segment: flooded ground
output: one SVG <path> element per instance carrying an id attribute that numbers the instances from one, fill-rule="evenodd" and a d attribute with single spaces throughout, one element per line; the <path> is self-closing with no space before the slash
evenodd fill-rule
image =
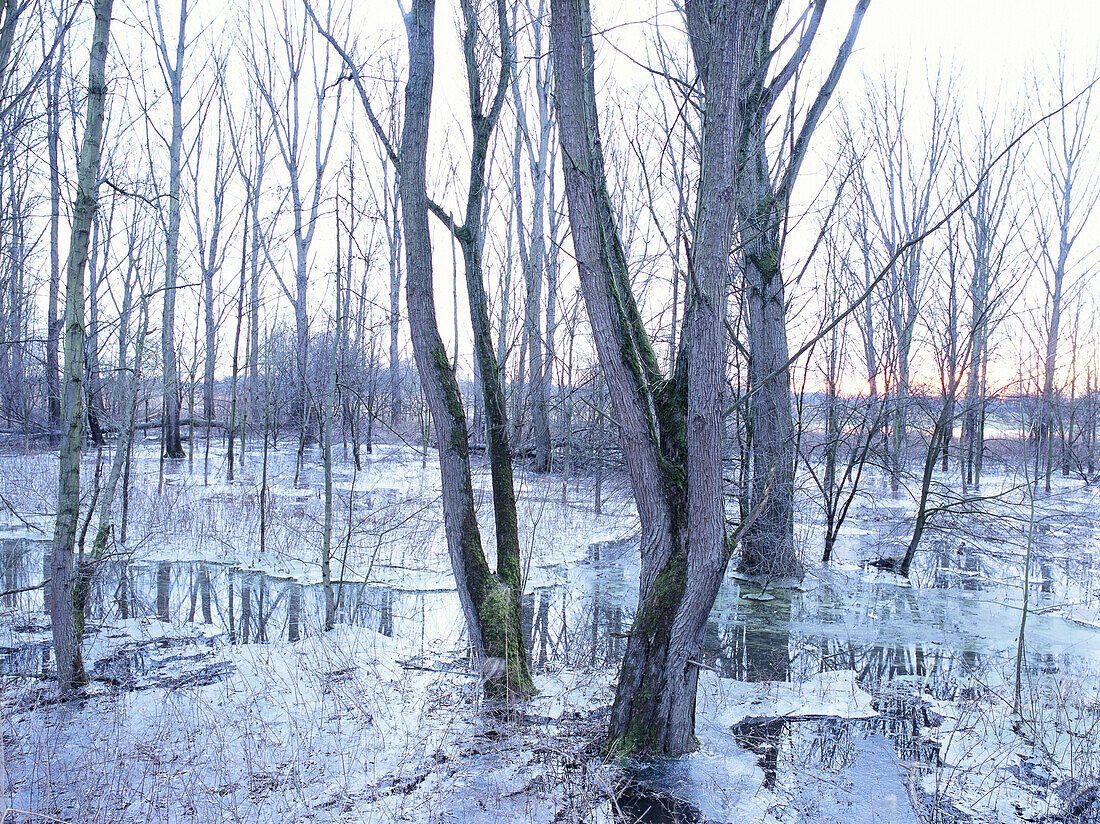
<path id="1" fill-rule="evenodd" d="M 870 560 L 895 551 L 910 512 L 903 504 L 867 499 L 843 533 L 837 559 L 790 589 L 728 576 L 708 624 L 698 714 L 699 753 L 667 762 L 599 764 L 597 741 L 635 606 L 638 559 L 628 514 L 565 532 L 575 549 L 532 547 L 523 612 L 525 641 L 543 692 L 520 721 L 496 723 L 477 716 L 476 682 L 466 666 L 459 603 L 434 542 L 431 478 L 408 456 L 394 469 L 343 480 L 350 519 L 369 520 L 372 511 L 401 539 L 382 549 L 357 534 L 337 590 L 337 632 L 322 633 L 324 594 L 284 524 L 279 554 L 188 552 L 170 540 L 104 562 L 90 599 L 86 660 L 99 694 L 82 711 L 91 717 L 96 701 L 109 701 L 115 718 L 201 694 L 205 714 L 235 702 L 224 685 L 273 683 L 276 690 L 298 691 L 286 661 L 320 655 L 317 695 L 294 698 L 317 726 L 351 724 L 338 709 L 371 717 L 353 735 L 331 732 L 323 777 L 304 778 L 316 765 L 294 763 L 295 781 L 253 765 L 206 793 L 213 799 L 243 796 L 255 803 L 246 820 L 325 818 L 346 808 L 363 820 L 498 821 L 504 809 L 529 820 L 652 821 L 1093 821 L 1100 809 L 1087 795 L 1100 773 L 1100 589 L 1092 491 L 1078 485 L 1045 502 L 1032 549 L 1030 598 L 1019 707 L 1014 689 L 1024 551 L 1019 507 L 1003 503 L 931 533 L 908 581 L 870 566 Z M 26 688 L 51 668 L 43 589 L 1 597 L 0 672 L 5 684 L 5 741 L 49 741 L 34 725 L 62 724 Z M 40 582 L 48 543 L 21 523 L 0 537 L 2 591 L 24 590 Z M 555 544 L 554 524 L 572 520 L 532 484 L 527 514 Z M 9 771 L 9 798 L 45 803 L 32 785 L 43 778 L 16 757 Z M 301 489 L 282 488 L 278 499 L 308 524 L 318 498 L 314 480 Z M 393 748 L 382 732 L 407 737 L 400 759 L 376 766 L 367 754 Z M 249 491 L 247 476 L 236 488 L 207 494 L 214 507 L 233 505 Z M 305 785 L 339 800 L 285 806 Z M 284 738 L 314 742 L 288 709 Z M 383 715 L 420 707 L 416 729 Z M 619 539 L 582 541 L 585 531 L 607 534 L 617 522 Z M 331 759 L 338 756 L 346 779 L 333 781 Z M 343 649 L 369 647 L 370 665 Z M 285 804 L 261 814 L 260 796 Z M 189 820 L 176 806 L 162 820 Z M 55 811 L 85 809 L 69 800 Z"/>

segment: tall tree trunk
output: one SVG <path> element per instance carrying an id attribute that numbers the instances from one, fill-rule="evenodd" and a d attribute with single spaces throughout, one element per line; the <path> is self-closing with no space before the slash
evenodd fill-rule
<path id="1" fill-rule="evenodd" d="M 126 270 L 123 280 L 123 294 L 117 329 L 118 344 L 113 395 L 117 405 L 116 410 L 120 415 L 123 411 L 122 399 L 125 395 L 128 378 L 124 371 L 127 357 L 130 330 L 129 326 L 132 309 L 134 282 L 137 269 L 137 259 L 135 254 L 137 241 L 136 234 L 136 227 L 131 227 L 128 239 L 127 260 Z"/>
<path id="2" fill-rule="evenodd" d="M 182 69 L 186 48 L 187 0 L 180 0 L 179 24 L 174 64 L 168 58 L 167 45 L 162 32 L 160 42 L 161 58 L 169 80 L 169 93 L 172 111 L 172 125 L 169 166 L 168 220 L 165 257 L 165 288 L 163 298 L 162 331 L 162 351 L 165 417 L 163 424 L 166 457 L 185 458 L 180 431 L 180 407 L 181 401 L 174 335 L 176 288 L 178 272 L 178 251 L 180 228 L 180 188 L 183 128 L 182 111 Z M 159 5 L 157 9 L 159 23 Z"/>
<path id="3" fill-rule="evenodd" d="M 113 505 L 118 484 L 132 440 L 136 421 L 137 401 L 145 343 L 148 329 L 148 298 L 142 294 L 139 327 L 136 337 L 133 363 L 128 369 L 123 362 L 119 369 L 126 369 L 130 374 L 125 390 L 125 396 L 120 399 L 120 429 L 112 459 L 111 467 L 99 501 L 99 523 L 94 539 L 89 568 L 85 570 L 80 582 L 81 601 L 85 599 L 91 583 L 90 577 L 95 565 L 103 556 L 106 551 L 108 538 L 112 527 Z"/>
<path id="4" fill-rule="evenodd" d="M 242 256 L 239 281 L 237 314 L 231 365 L 231 403 L 229 429 L 228 434 L 227 477 L 231 482 L 234 477 L 234 443 L 237 431 L 238 383 L 238 360 L 241 334 L 244 315 L 248 237 L 247 217 L 243 222 Z M 241 444 L 242 453 L 244 448 L 244 440 L 242 431 Z M 248 205 L 246 203 L 246 217 Z"/>
<path id="5" fill-rule="evenodd" d="M 11 354 L 10 372 L 11 388 L 11 402 L 10 413 L 11 419 L 23 421 L 23 436 L 29 439 L 30 431 L 27 403 L 27 385 L 24 360 L 27 344 L 25 305 L 30 301 L 25 289 L 26 255 L 25 220 L 24 213 L 27 208 L 26 183 L 16 184 L 14 163 L 9 172 L 11 184 L 11 227 L 12 235 L 9 280 L 10 301 L 9 316 L 9 338 L 13 343 L 10 348 Z"/>
<path id="6" fill-rule="evenodd" d="M 1040 408 L 1039 435 L 1038 449 L 1043 461 L 1044 471 L 1044 491 L 1050 494 L 1053 457 L 1053 434 L 1055 418 L 1055 400 L 1054 384 L 1057 362 L 1060 323 L 1061 319 L 1063 285 L 1070 244 L 1066 242 L 1067 224 L 1063 221 L 1059 246 L 1059 253 L 1053 273 L 1053 284 L 1050 301 L 1050 319 L 1046 343 L 1043 384 Z M 1065 202 L 1069 201 L 1069 186 L 1065 191 Z M 1068 205 L 1064 207 L 1068 213 Z"/>
<path id="7" fill-rule="evenodd" d="M 60 435 L 61 415 L 61 397 L 58 383 L 60 323 L 58 316 L 60 277 L 60 98 L 64 42 L 59 46 L 47 85 L 47 144 L 50 169 L 50 202 L 51 206 L 50 227 L 50 273 L 47 302 L 46 380 L 48 419 L 52 439 Z"/>
<path id="8" fill-rule="evenodd" d="M 60 449 L 58 507 L 52 551 L 52 629 L 59 688 L 63 693 L 78 688 L 86 681 L 74 611 L 74 583 L 73 554 L 80 509 L 79 465 L 83 428 L 84 277 L 88 254 L 90 229 L 96 211 L 106 86 L 105 71 L 113 0 L 96 0 L 94 7 L 95 18 L 90 55 L 86 129 L 81 150 L 66 279 L 65 356 L 63 411 L 64 433 Z"/>
<path id="9" fill-rule="evenodd" d="M 742 193 L 751 203 L 743 216 L 742 236 L 749 335 L 753 473 L 750 506 L 763 505 L 760 515 L 745 535 L 740 568 L 757 575 L 801 575 L 802 567 L 794 546 L 794 434 L 787 341 L 785 287 L 780 269 L 781 229 L 782 218 L 770 188 L 769 170 L 763 156 L 762 136 L 758 155 L 744 160 L 747 180 Z"/>
<path id="10" fill-rule="evenodd" d="M 332 421 L 336 396 L 338 343 L 341 337 L 339 305 L 336 314 L 336 325 L 329 350 L 329 361 L 326 387 L 320 419 L 322 425 L 324 478 L 324 519 L 321 555 L 321 569 L 325 606 L 324 629 L 329 631 L 335 628 L 336 604 L 332 582 L 331 559 L 333 520 L 332 445 Z M 339 228 L 337 224 L 337 263 L 335 281 L 338 294 L 342 278 Z"/>
<path id="11" fill-rule="evenodd" d="M 259 379 L 260 342 L 259 338 L 260 328 L 259 320 L 260 302 L 260 249 L 262 244 L 259 209 L 267 144 L 265 140 L 258 140 L 255 173 L 255 182 L 252 188 L 250 210 L 252 237 L 250 251 L 249 334 L 248 359 L 248 408 L 245 415 L 247 419 L 255 419 L 262 404 L 266 404 L 266 392 Z M 265 410 L 264 419 L 266 428 L 267 414 Z M 243 465 L 243 444 L 241 459 Z"/>
<path id="12" fill-rule="evenodd" d="M 1100 190 L 1081 181 L 1084 153 L 1093 130 L 1090 118 L 1091 86 L 1077 98 L 1072 116 L 1067 116 L 1067 91 L 1064 65 L 1059 65 L 1057 74 L 1059 102 L 1063 105 L 1056 129 L 1048 120 L 1047 140 L 1043 145 L 1043 171 L 1051 186 L 1049 193 L 1054 213 L 1050 218 L 1039 212 L 1038 219 L 1042 236 L 1040 259 L 1048 273 L 1045 284 L 1050 301 L 1041 404 L 1039 412 L 1039 439 L 1037 453 L 1044 461 L 1044 490 L 1050 493 L 1053 458 L 1053 443 L 1056 409 L 1059 401 L 1055 386 L 1064 287 L 1070 264 L 1071 252 L 1100 196 Z"/>
<path id="13" fill-rule="evenodd" d="M 400 207 L 400 192 L 399 183 L 395 172 L 392 190 L 389 181 L 389 166 L 384 164 L 384 217 L 386 221 L 387 238 L 389 242 L 389 314 L 388 318 L 389 340 L 389 359 L 388 368 L 391 424 L 397 426 L 402 408 L 402 388 L 399 340 L 401 315 L 400 310 L 400 298 L 402 281 L 401 264 L 402 229 L 398 214 Z"/>
<path id="14" fill-rule="evenodd" d="M 215 417 L 214 402 L 214 385 L 215 363 L 217 354 L 216 345 L 216 322 L 214 300 L 214 270 L 204 269 L 203 276 L 204 330 L 205 334 L 203 392 L 203 415 L 208 430 Z"/>
<path id="15" fill-rule="evenodd" d="M 526 290 L 524 322 L 528 345 L 532 432 L 534 443 L 534 471 L 547 473 L 551 467 L 551 449 L 548 400 L 548 375 L 544 354 L 546 347 L 542 325 L 542 306 L 543 272 L 546 265 L 545 242 L 545 211 L 547 172 L 550 145 L 551 115 L 549 100 L 550 77 L 545 72 L 542 43 L 541 2 L 534 23 L 534 87 L 538 103 L 538 127 L 537 140 L 533 138 L 527 124 L 524 100 L 520 90 L 518 72 L 513 68 L 512 88 L 517 117 L 517 132 L 523 136 L 529 163 L 532 186 L 530 243 L 525 242 L 521 218 L 517 223 Z M 514 184 L 517 216 L 521 216 L 522 188 L 518 172 L 520 148 L 518 140 L 515 147 Z M 551 304 L 555 297 L 551 291 L 546 300 Z"/>
<path id="16" fill-rule="evenodd" d="M 693 297 L 675 375 L 665 381 L 635 305 L 606 183 L 595 102 L 594 60 L 587 3 L 552 2 L 552 41 L 560 134 L 570 218 L 585 302 L 603 372 L 608 383 L 642 527 L 641 569 L 638 612 L 627 643 L 609 729 L 610 744 L 632 751 L 682 753 L 694 748 L 695 697 L 703 630 L 731 553 L 726 534 L 720 465 L 720 395 L 724 381 L 725 289 L 733 225 L 735 102 L 738 42 L 733 36 L 734 13 L 688 5 L 688 26 L 694 54 L 706 60 L 700 67 L 706 95 L 701 182 L 697 208 L 696 281 L 700 288 Z"/>
<path id="17" fill-rule="evenodd" d="M 680 754 L 694 748 L 695 694 L 704 629 L 739 533 L 767 505 L 766 497 L 732 534 L 725 523 L 721 465 L 722 454 L 721 395 L 725 380 L 725 308 L 739 191 L 738 136 L 743 135 L 744 92 L 758 74 L 760 54 L 770 54 L 770 30 L 779 6 L 769 3 L 707 3 L 691 0 L 685 6 L 688 36 L 704 93 L 702 141 L 695 221 L 695 243 L 684 327 L 674 373 L 667 379 L 661 372 L 651 340 L 642 325 L 608 188 L 598 123 L 589 9 L 585 0 L 555 0 L 551 4 L 551 34 L 557 110 L 569 214 L 584 299 L 601 368 L 609 388 L 642 530 L 638 611 L 627 642 L 609 728 L 609 744 L 628 750 Z M 803 147 L 823 105 L 820 93 L 798 143 Z M 776 369 L 786 373 L 786 353 L 773 347 Z M 788 179 L 797 174 L 797 164 L 787 171 Z"/>
<path id="18" fill-rule="evenodd" d="M 406 254 L 406 297 L 415 360 L 436 431 L 442 484 L 445 529 L 459 596 L 475 655 L 487 675 L 504 676 L 485 679 L 488 692 L 501 696 L 528 695 L 533 691 L 522 641 L 518 592 L 510 579 L 512 572 L 519 573 L 517 556 L 514 570 L 506 563 L 500 574 L 492 574 L 486 561 L 477 524 L 470 473 L 465 412 L 453 370 L 440 337 L 435 310 L 426 185 L 426 157 L 434 63 L 434 0 L 414 0 L 405 21 L 408 35 L 409 67 L 400 155 L 400 183 Z M 498 659 L 495 666 L 488 664 L 489 659 Z"/>
<path id="19" fill-rule="evenodd" d="M 98 352 L 99 346 L 99 336 L 98 289 L 101 277 L 98 262 L 100 227 L 100 220 L 96 218 L 93 222 L 91 244 L 87 269 L 88 289 L 87 298 L 88 320 L 86 330 L 85 355 L 85 392 L 87 408 L 86 412 L 89 431 L 93 443 L 98 447 L 103 446 L 103 435 L 99 420 L 100 404 Z M 110 225 L 104 234 L 110 237 Z M 13 254 L 13 261 L 18 261 L 19 257 Z"/>
<path id="20" fill-rule="evenodd" d="M 308 293 L 308 246 L 299 240 L 296 276 L 296 297 L 294 304 L 296 339 L 296 370 L 297 392 L 294 403 L 300 426 L 298 462 L 295 478 L 297 484 L 306 444 L 310 436 L 309 425 L 313 403 L 310 394 L 309 379 L 309 322 L 307 305 Z"/>

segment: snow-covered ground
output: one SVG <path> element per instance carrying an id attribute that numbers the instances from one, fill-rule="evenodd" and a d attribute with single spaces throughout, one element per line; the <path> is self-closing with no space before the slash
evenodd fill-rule
<path id="1" fill-rule="evenodd" d="M 619 478 L 599 515 L 592 513 L 592 479 L 580 478 L 563 493 L 560 477 L 516 473 L 526 566 L 525 632 L 541 695 L 507 716 L 481 705 L 479 686 L 463 655 L 462 625 L 442 532 L 437 466 L 408 446 L 379 446 L 359 470 L 337 461 L 333 573 L 339 580 L 338 630 L 322 633 L 318 561 L 324 502 L 315 449 L 295 486 L 293 450 L 272 451 L 263 553 L 259 543 L 261 464 L 256 452 L 228 483 L 221 457 L 161 466 L 153 444 L 137 453 L 130 493 L 127 542 L 102 563 L 94 591 L 84 656 L 94 680 L 83 700 L 59 703 L 41 672 L 49 669 L 49 634 L 39 589 L 0 598 L 0 808 L 0 820 L 147 821 L 617 821 L 664 820 L 823 822 L 947 820 L 1049 821 L 1085 798 L 1100 769 L 1100 599 L 1094 493 L 1078 481 L 1060 480 L 1030 518 L 1030 502 L 1010 473 L 988 478 L 982 492 L 1001 495 L 935 517 L 908 582 L 867 564 L 903 546 L 916 507 L 910 494 L 895 497 L 873 476 L 853 506 L 829 567 L 818 568 L 820 524 L 812 502 L 802 502 L 798 532 L 811 570 L 798 589 L 728 579 L 707 629 L 698 707 L 699 752 L 673 762 L 642 764 L 601 759 L 598 746 L 636 596 L 635 517 Z M 0 455 L 0 592 L 39 583 L 56 492 L 56 458 L 49 455 Z M 1014 672 L 1026 538 L 1033 520 L 1030 609 L 1019 712 L 1014 711 Z M 491 505 L 486 472 L 475 468 L 484 538 L 492 553 Z M 94 456 L 89 456 L 83 478 L 94 476 Z"/>

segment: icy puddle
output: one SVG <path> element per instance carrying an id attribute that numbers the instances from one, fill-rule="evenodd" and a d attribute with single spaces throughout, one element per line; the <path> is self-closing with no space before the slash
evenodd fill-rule
<path id="1" fill-rule="evenodd" d="M 798 588 L 785 589 L 728 578 L 708 624 L 698 709 L 699 752 L 669 762 L 623 763 L 623 777 L 594 820 L 624 822 L 798 821 L 821 822 L 914 822 L 923 819 L 1027 821 L 1062 814 L 1072 791 L 1052 763 L 1068 764 L 1084 782 L 1100 772 L 1088 740 L 1100 726 L 1100 631 L 1093 624 L 1099 600 L 1091 554 L 1071 559 L 1036 551 L 1023 678 L 1024 722 L 1013 721 L 1013 679 L 1021 600 L 1022 561 L 1014 552 L 982 553 L 946 546 L 923 553 L 910 583 L 861 563 L 812 572 Z M 93 677 L 117 688 L 136 690 L 207 684 L 227 677 L 232 668 L 221 652 L 231 645 L 294 642 L 321 635 L 324 599 L 320 585 L 203 561 L 110 561 L 91 595 L 86 661 Z M 635 607 L 637 553 L 629 543 L 599 543 L 582 563 L 532 568 L 523 607 L 524 632 L 533 668 L 540 672 L 614 672 Z M 390 638 L 402 667 L 465 675 L 459 602 L 445 574 L 378 565 L 369 581 L 337 583 L 337 622 Z M 42 675 L 51 665 L 41 590 L 6 596 L 2 607 L 25 619 L 0 638 L 0 675 Z M 40 580 L 45 542 L 0 538 L 4 590 L 20 589 Z M 551 723 L 574 709 L 594 710 L 610 696 L 566 694 L 564 700 L 547 694 L 530 711 Z M 439 820 L 499 821 L 492 811 L 459 806 Z"/>

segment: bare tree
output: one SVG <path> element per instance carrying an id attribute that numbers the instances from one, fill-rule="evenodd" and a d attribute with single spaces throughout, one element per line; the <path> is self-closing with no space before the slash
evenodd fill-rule
<path id="1" fill-rule="evenodd" d="M 259 204 L 267 149 L 266 136 L 260 129 L 260 115 L 255 99 L 251 100 L 249 109 L 239 126 L 235 120 L 230 103 L 228 99 L 224 103 L 233 155 L 233 165 L 240 176 L 245 195 L 240 222 L 242 229 L 241 265 L 239 278 L 237 316 L 231 360 L 231 401 L 227 477 L 234 480 L 234 439 L 240 435 L 239 461 L 243 467 L 248 418 L 259 408 L 258 386 L 259 310 Z M 245 364 L 247 378 L 241 420 L 238 426 L 238 377 L 240 338 L 245 321 L 246 283 L 249 262 L 251 262 L 251 290 L 249 294 Z M 248 154 L 244 148 L 249 135 L 255 140 L 254 151 Z M 220 94 L 228 98 L 228 91 L 223 83 Z M 248 128 L 250 121 L 255 125 L 253 129 Z"/>
<path id="2" fill-rule="evenodd" d="M 436 432 L 443 490 L 444 517 L 453 570 L 474 652 L 488 675 L 486 689 L 501 696 L 525 696 L 533 692 L 520 627 L 520 572 L 514 494 L 509 499 L 497 486 L 505 468 L 510 493 L 511 470 L 504 429 L 503 400 L 498 377 L 485 364 L 495 365 L 487 333 L 487 314 L 483 294 L 475 316 L 478 356 L 486 383 L 495 379 L 496 387 L 486 389 L 487 407 L 491 391 L 496 418 L 490 425 L 497 450 L 504 438 L 504 453 L 492 453 L 498 561 L 496 574 L 490 571 L 483 552 L 475 510 L 469 464 L 467 424 L 458 385 L 439 334 L 435 311 L 428 213 L 432 205 L 426 193 L 426 154 L 434 64 L 434 0 L 414 0 L 406 19 L 409 54 L 409 67 L 399 164 L 406 253 L 406 297 L 415 359 Z M 507 83 L 507 66 L 502 67 L 490 117 L 482 113 L 477 64 L 471 64 L 476 36 L 471 6 L 465 4 L 467 28 L 465 48 L 476 139 L 467 221 L 474 225 L 462 248 L 467 264 L 478 264 L 481 240 L 479 226 L 483 179 L 475 178 L 479 153 L 482 162 Z M 503 26 L 499 36 L 506 39 L 505 62 L 510 59 L 503 2 L 498 2 L 498 18 Z M 467 270 L 473 304 L 479 283 Z"/>
<path id="3" fill-rule="evenodd" d="M 51 619 L 59 688 L 64 692 L 79 688 L 86 680 L 82 660 L 75 612 L 73 554 L 80 511 L 80 456 L 83 434 L 84 320 L 84 278 L 91 226 L 96 211 L 105 97 L 107 92 L 105 71 L 113 0 L 96 0 L 94 7 L 95 19 L 90 52 L 86 129 L 81 149 L 70 246 L 66 270 L 65 355 L 63 410 L 64 435 L 61 441 L 58 504 L 52 552 L 51 598 Z"/>
<path id="4" fill-rule="evenodd" d="M 61 109 L 61 85 L 65 44 L 61 43 L 52 63 L 47 84 L 47 146 L 50 169 L 50 276 L 47 294 L 47 333 L 45 358 L 48 419 L 50 429 L 60 431 L 61 402 L 58 384 L 59 365 L 58 358 L 60 327 L 58 312 L 60 281 L 60 221 L 61 187 L 60 131 Z"/>
<path id="5" fill-rule="evenodd" d="M 825 523 L 822 562 L 829 562 L 837 538 L 857 493 L 876 433 L 881 429 L 884 410 L 878 394 L 874 390 L 874 380 L 870 381 L 867 395 L 844 393 L 841 387 L 850 360 L 847 355 L 850 338 L 849 324 L 844 320 L 834 325 L 823 341 L 820 370 L 824 385 L 822 439 L 820 444 L 808 444 L 800 437 L 800 456 L 816 488 Z M 820 300 L 825 316 L 826 325 L 830 325 L 847 301 L 847 288 L 854 274 L 847 255 L 840 245 L 840 229 L 826 226 L 824 232 L 824 261 Z"/>
<path id="6" fill-rule="evenodd" d="M 960 469 L 963 487 L 980 485 L 983 465 L 988 363 L 991 337 L 999 320 L 1003 318 L 1007 294 L 1014 284 L 1004 282 L 1009 246 L 1019 231 L 1012 195 L 1020 158 L 1019 151 L 1010 154 L 993 174 L 982 175 L 992 164 L 996 149 L 993 117 L 981 111 L 979 118 L 976 151 L 972 145 L 965 153 L 959 146 L 958 160 L 964 187 L 969 188 L 977 182 L 977 192 L 965 205 L 963 215 L 963 235 L 969 251 L 972 273 L 968 290 L 970 336 L 972 351 L 967 377 L 960 449 Z"/>
<path id="7" fill-rule="evenodd" d="M 1047 300 L 1047 323 L 1045 336 L 1042 391 L 1039 410 L 1037 455 L 1044 462 L 1044 490 L 1050 493 L 1053 459 L 1053 430 L 1055 414 L 1055 383 L 1058 364 L 1059 335 L 1067 273 L 1071 275 L 1071 253 L 1100 195 L 1097 172 L 1087 164 L 1089 144 L 1095 118 L 1091 111 L 1092 85 L 1074 99 L 1068 88 L 1066 62 L 1063 54 L 1057 67 L 1057 116 L 1045 121 L 1045 140 L 1041 141 L 1043 182 L 1033 192 L 1032 217 L 1038 237 L 1036 263 L 1042 272 Z M 1048 196 L 1053 206 L 1053 212 L 1045 205 Z"/>
<path id="8" fill-rule="evenodd" d="M 627 644 L 609 730 L 611 743 L 632 750 L 682 753 L 694 747 L 694 712 L 699 650 L 705 623 L 740 532 L 767 506 L 771 479 L 748 519 L 731 532 L 725 521 L 722 482 L 722 389 L 724 385 L 728 260 L 735 233 L 753 204 L 745 201 L 745 160 L 760 161 L 755 146 L 736 142 L 754 124 L 762 127 L 771 104 L 745 110 L 746 95 L 768 67 L 756 64 L 761 54 L 771 55 L 771 29 L 779 7 L 686 4 L 687 31 L 702 90 L 703 134 L 690 270 L 691 282 L 675 372 L 666 380 L 640 317 L 607 184 L 595 100 L 594 60 L 587 3 L 552 2 L 552 33 L 557 111 L 572 232 L 586 306 L 602 370 L 609 386 L 642 529 L 639 609 Z M 783 342 L 782 391 L 790 420 L 784 314 L 778 321 Z M 790 70 L 798 66 L 810 45 L 804 36 Z M 860 6 L 847 45 L 849 51 L 865 5 Z M 781 191 L 785 197 L 798 166 L 794 164 Z M 778 254 L 771 258 L 769 274 L 778 276 Z M 756 180 L 755 195 L 771 182 Z M 807 118 L 815 124 L 823 103 Z"/>
<path id="9" fill-rule="evenodd" d="M 927 245 L 918 241 L 934 221 L 948 192 L 942 172 L 951 151 L 950 127 L 955 121 L 952 85 L 936 73 L 932 84 L 928 120 L 923 131 L 913 127 L 913 119 L 907 117 L 908 84 L 897 80 L 883 82 L 879 88 L 868 86 L 866 113 L 862 120 L 865 144 L 856 151 L 867 154 L 867 161 L 856 168 L 865 212 L 873 229 L 873 250 L 880 262 L 890 262 L 884 297 L 893 353 L 889 469 L 892 489 L 897 495 L 906 465 L 912 353 L 922 304 L 927 295 L 930 271 Z"/>
<path id="10" fill-rule="evenodd" d="M 403 278 L 402 257 L 402 228 L 400 218 L 400 186 L 397 172 L 386 143 L 376 142 L 379 161 L 383 167 L 380 186 L 369 176 L 366 183 L 376 207 L 380 212 L 386 243 L 387 254 L 389 310 L 388 314 L 389 348 L 388 354 L 389 412 L 391 426 L 398 424 L 403 405 L 400 347 L 401 309 L 400 302 Z M 387 62 L 383 71 L 385 93 L 383 110 L 385 115 L 387 141 L 390 146 L 398 144 L 400 130 L 400 114 L 396 60 L 391 58 Z"/>
<path id="11" fill-rule="evenodd" d="M 208 433 L 215 417 L 214 400 L 214 377 L 218 351 L 217 334 L 221 318 L 215 299 L 221 296 L 220 274 L 228 249 L 228 236 L 223 236 L 228 190 L 233 171 L 225 134 L 227 115 L 224 86 L 224 59 L 215 58 L 213 83 L 200 107 L 194 145 L 187 158 L 190 175 L 191 193 L 190 203 L 196 243 L 196 255 L 201 281 L 204 334 L 203 414 Z M 213 166 L 208 172 L 205 165 L 208 130 L 207 123 L 213 117 Z"/>
<path id="12" fill-rule="evenodd" d="M 263 123 L 260 108 L 252 101 L 252 110 L 254 151 L 252 155 L 255 164 L 253 173 L 246 187 L 249 197 L 251 229 L 249 303 L 248 386 L 248 404 L 245 415 L 246 419 L 253 419 L 261 408 L 261 397 L 267 397 L 259 378 L 260 344 L 261 263 L 260 248 L 265 241 L 262 236 L 260 220 L 260 201 L 263 190 L 263 181 L 271 130 Z M 243 464 L 243 434 L 242 430 L 242 448 L 241 459 Z M 267 417 L 265 412 L 265 431 Z"/>
<path id="13" fill-rule="evenodd" d="M 160 0 L 153 0 L 154 17 L 156 22 L 155 45 L 160 69 L 168 88 L 172 114 L 172 122 L 169 146 L 169 178 L 168 209 L 165 257 L 165 283 L 161 332 L 164 393 L 164 451 L 168 458 L 184 458 L 180 428 L 180 410 L 181 398 L 177 369 L 175 335 L 175 311 L 179 262 L 179 249 L 183 136 L 183 72 L 188 44 L 186 29 L 188 17 L 188 0 L 180 0 L 178 27 L 173 57 L 166 36 L 162 19 Z"/>
<path id="14" fill-rule="evenodd" d="M 331 560 L 333 525 L 332 442 L 332 420 L 335 410 L 337 383 L 337 358 L 343 318 L 340 306 L 340 294 L 342 287 L 340 240 L 341 234 L 337 224 L 336 237 L 336 267 L 334 282 L 337 301 L 334 323 L 327 354 L 328 365 L 326 379 L 326 386 L 322 402 L 321 418 L 324 479 L 324 520 L 321 553 L 321 569 L 325 603 L 324 630 L 329 631 L 335 627 L 335 616 L 336 606 L 331 573 Z"/>
<path id="15" fill-rule="evenodd" d="M 544 0 L 538 0 L 537 8 L 532 8 L 529 1 L 526 8 L 528 19 L 524 25 L 531 33 L 532 59 L 524 62 L 534 72 L 531 81 L 537 104 L 537 132 L 533 134 L 528 124 L 525 98 L 521 90 L 521 75 L 513 61 L 512 95 L 516 113 L 518 132 L 522 134 L 532 187 L 529 241 L 522 229 L 522 192 L 519 188 L 517 147 L 517 185 L 514 194 L 517 211 L 518 238 L 526 288 L 524 320 L 529 359 L 534 445 L 534 469 L 538 472 L 548 472 L 551 466 L 551 445 L 548 404 L 550 367 L 542 321 L 543 274 L 546 267 L 545 232 L 546 190 L 551 149 L 551 132 L 553 123 L 551 114 L 549 56 L 543 47 Z M 549 303 L 554 303 L 551 291 Z"/>
<path id="16" fill-rule="evenodd" d="M 254 48 L 250 59 L 253 79 L 267 107 L 276 143 L 288 177 L 294 247 L 294 282 L 288 285 L 281 275 L 265 243 L 263 247 L 271 269 L 294 311 L 297 342 L 298 391 L 292 416 L 298 419 L 300 427 L 298 468 L 300 472 L 311 416 L 308 380 L 309 346 L 309 297 L 308 292 L 311 249 L 316 231 L 325 173 L 333 149 L 340 98 L 340 85 L 336 84 L 329 124 L 326 128 L 325 107 L 328 89 L 331 84 L 329 49 L 321 57 L 311 35 L 312 27 L 292 17 L 290 0 L 283 0 L 276 33 L 268 34 L 266 18 L 260 17 L 262 44 L 278 43 L 283 64 L 279 66 L 270 51 L 262 55 Z M 307 66 L 312 76 L 312 89 L 304 90 L 303 70 Z"/>

